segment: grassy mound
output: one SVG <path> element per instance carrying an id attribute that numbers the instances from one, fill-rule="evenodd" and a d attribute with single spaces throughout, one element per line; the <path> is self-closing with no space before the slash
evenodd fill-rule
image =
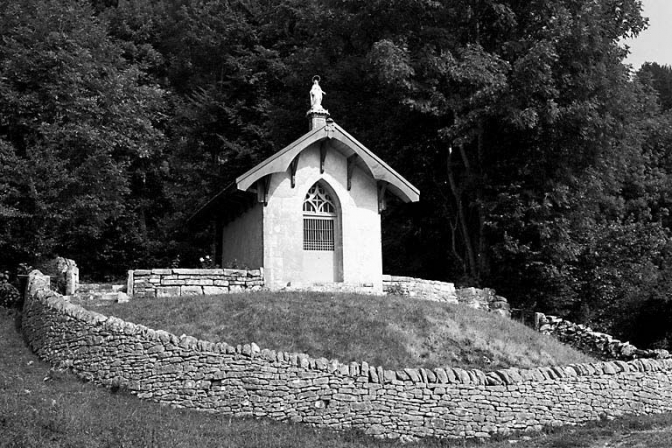
<path id="1" fill-rule="evenodd" d="M 507 318 L 462 306 L 391 296 L 382 297 L 361 295 L 302 292 L 260 292 L 217 296 L 202 296 L 131 301 L 125 304 L 88 308 L 156 329 L 163 329 L 178 335 L 185 334 L 209 341 L 236 344 L 255 342 L 262 348 L 305 353 L 315 357 L 336 358 L 343 362 L 362 361 L 392 369 L 411 367 L 434 368 L 444 366 L 490 370 L 512 367 L 526 368 L 595 361 L 589 357 Z"/>

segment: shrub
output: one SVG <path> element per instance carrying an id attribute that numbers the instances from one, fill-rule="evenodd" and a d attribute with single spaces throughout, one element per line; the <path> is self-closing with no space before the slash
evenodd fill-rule
<path id="1" fill-rule="evenodd" d="M 18 290 L 14 286 L 9 283 L 9 275 L 6 273 L 0 273 L 0 306 L 10 308 L 14 308 L 18 307 L 21 301 L 21 296 Z"/>

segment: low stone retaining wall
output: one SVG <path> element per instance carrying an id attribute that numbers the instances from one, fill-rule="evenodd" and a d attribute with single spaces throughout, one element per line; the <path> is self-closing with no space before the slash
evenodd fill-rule
<path id="1" fill-rule="evenodd" d="M 607 334 L 594 331 L 589 327 L 571 322 L 555 316 L 548 316 L 542 313 L 536 313 L 535 324 L 539 332 L 550 335 L 563 342 L 583 352 L 600 359 L 629 360 L 639 358 L 670 358 L 670 353 L 665 350 L 642 350 L 627 342 L 623 342 Z"/>
<path id="2" fill-rule="evenodd" d="M 22 328 L 30 347 L 41 357 L 55 364 L 70 367 L 77 375 L 99 384 L 122 387 L 141 398 L 181 407 L 205 410 L 229 415 L 265 417 L 338 429 L 357 428 L 375 436 L 410 439 L 423 436 L 448 438 L 487 437 L 516 430 L 540 430 L 542 426 L 576 424 L 606 416 L 672 412 L 672 360 L 651 360 L 619 361 L 528 369 L 511 369 L 489 372 L 448 368 L 389 370 L 363 362 L 347 364 L 301 354 L 262 349 L 253 343 L 234 345 L 197 340 L 188 336 L 181 337 L 92 312 L 64 301 L 60 295 L 49 290 L 43 279 L 34 273 L 23 311 Z"/>
<path id="3" fill-rule="evenodd" d="M 486 288 L 485 289 L 467 288 L 456 289 L 453 283 L 428 280 L 410 277 L 383 275 L 383 289 L 384 293 L 450 303 L 460 303 L 478 309 L 498 312 L 506 316 L 510 315 L 509 305 L 506 299 L 496 295 L 494 290 Z"/>
<path id="4" fill-rule="evenodd" d="M 223 294 L 227 293 L 259 290 L 264 286 L 263 269 L 254 270 L 220 269 L 162 269 L 128 270 L 127 293 L 130 297 L 145 298 Z M 428 280 L 410 277 L 383 275 L 383 294 L 394 294 L 428 300 L 452 303 L 460 303 L 474 308 L 498 312 L 506 316 L 510 315 L 507 299 L 496 295 L 493 289 L 462 288 L 456 290 L 453 283 Z M 377 293 L 368 285 L 357 286 L 336 283 L 324 285 L 286 287 L 287 290 L 324 292 L 350 292 L 366 294 Z"/>
<path id="5" fill-rule="evenodd" d="M 442 282 L 402 276 L 383 275 L 383 292 L 387 294 L 394 294 L 403 296 L 416 297 L 421 296 L 426 299 L 451 303 L 458 303 L 457 293 L 453 283 Z"/>
<path id="6" fill-rule="evenodd" d="M 130 297 L 145 298 L 222 294 L 247 290 L 258 290 L 262 288 L 264 283 L 262 270 L 215 269 L 153 269 L 149 270 L 128 270 L 127 293 Z"/>

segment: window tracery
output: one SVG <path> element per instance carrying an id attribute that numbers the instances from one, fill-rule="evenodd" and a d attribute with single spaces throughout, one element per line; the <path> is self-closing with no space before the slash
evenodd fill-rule
<path id="1" fill-rule="evenodd" d="M 332 199 L 323 186 L 316 182 L 308 191 L 304 200 L 303 207 L 303 212 L 308 213 L 322 215 L 336 215 L 336 208 Z"/>

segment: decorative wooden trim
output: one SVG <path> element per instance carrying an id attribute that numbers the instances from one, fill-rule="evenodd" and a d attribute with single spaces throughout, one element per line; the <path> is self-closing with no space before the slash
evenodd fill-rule
<path id="1" fill-rule="evenodd" d="M 268 197 L 270 185 L 271 175 L 267 175 L 258 181 L 257 185 L 257 201 L 261 203 L 263 202 L 264 206 L 268 206 Z"/>
<path id="2" fill-rule="evenodd" d="M 326 125 L 324 128 L 326 135 L 327 139 L 329 139 L 333 138 L 335 129 L 334 128 L 334 123 L 333 119 L 327 117 L 326 121 Z"/>
<path id="3" fill-rule="evenodd" d="M 358 154 L 361 161 L 360 166 L 368 168 L 373 178 L 377 180 L 386 182 L 394 187 L 390 191 L 405 202 L 417 202 L 419 198 L 419 190 L 368 149 L 334 122 L 328 122 L 327 126 L 311 131 L 237 178 L 235 185 L 238 190 L 247 191 L 259 180 L 264 176 L 276 173 L 287 173 L 291 162 L 298 154 L 312 145 L 328 145 L 330 139 L 336 140 Z M 327 146 L 322 146 L 322 151 L 326 150 Z"/>
<path id="4" fill-rule="evenodd" d="M 379 182 L 378 185 L 378 209 L 379 213 L 380 213 L 386 209 L 386 204 L 385 195 L 387 187 L 387 183 L 385 182 Z"/>
<path id="5" fill-rule="evenodd" d="M 300 152 L 292 161 L 290 164 L 291 185 L 291 188 L 295 188 L 296 183 L 295 178 L 298 165 L 299 158 L 300 156 Z"/>
<path id="6" fill-rule="evenodd" d="M 351 189 L 351 183 L 352 177 L 358 156 L 357 154 L 353 154 L 353 155 L 347 158 L 347 190 L 350 191 Z"/>

